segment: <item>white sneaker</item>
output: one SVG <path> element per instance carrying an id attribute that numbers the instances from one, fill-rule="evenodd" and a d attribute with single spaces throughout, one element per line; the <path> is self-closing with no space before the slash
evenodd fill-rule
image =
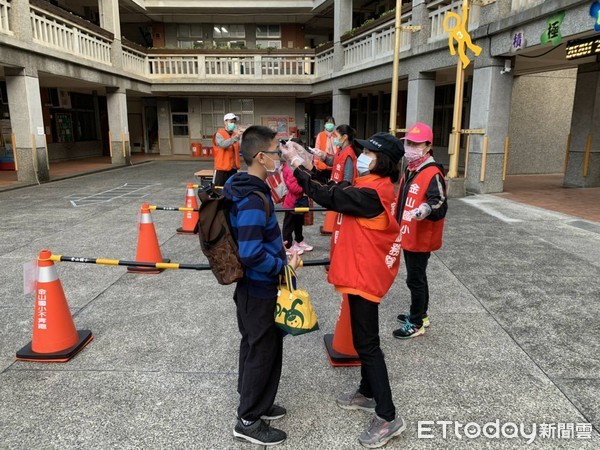
<path id="1" fill-rule="evenodd" d="M 300 248 L 305 252 L 309 252 L 313 250 L 315 248 L 304 241 L 303 241 L 299 243 L 297 241 L 295 245 Z"/>
<path id="2" fill-rule="evenodd" d="M 296 251 L 298 255 L 302 255 L 304 252 L 303 248 L 298 245 L 298 243 L 294 243 L 292 247 L 288 250 L 291 250 Z"/>

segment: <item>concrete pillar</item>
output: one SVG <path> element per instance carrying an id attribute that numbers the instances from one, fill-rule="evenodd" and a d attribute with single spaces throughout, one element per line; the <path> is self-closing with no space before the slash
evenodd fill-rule
<path id="1" fill-rule="evenodd" d="M 22 0 L 10 2 L 9 15 L 9 21 L 11 25 L 11 31 L 13 31 L 16 38 L 26 42 L 32 42 L 33 34 L 30 15 L 30 5 L 29 0 Z"/>
<path id="2" fill-rule="evenodd" d="M 413 75 L 409 75 L 408 83 L 407 102 L 406 127 L 407 128 L 418 122 L 421 122 L 433 126 L 434 103 L 435 97 L 435 81 L 436 77 L 435 73 L 430 73 L 420 72 Z"/>
<path id="3" fill-rule="evenodd" d="M 5 74 L 12 132 L 14 136 L 17 171 L 17 181 L 28 182 L 42 182 L 49 181 L 49 163 L 45 137 L 39 81 L 34 68 L 20 69 L 5 67 Z"/>
<path id="4" fill-rule="evenodd" d="M 570 150 L 567 163 L 567 168 L 563 185 L 571 187 L 600 187 L 600 129 L 598 125 L 600 121 L 600 63 L 591 63 L 578 66 L 577 78 L 570 132 L 571 134 Z M 587 171 L 586 168 L 586 152 L 587 156 Z"/>
<path id="5" fill-rule="evenodd" d="M 421 26 L 421 30 L 412 34 L 411 41 L 411 47 L 414 48 L 427 44 L 431 34 L 431 22 L 429 18 L 429 11 L 427 8 L 426 0 L 412 0 L 412 24 L 419 25 Z"/>
<path id="6" fill-rule="evenodd" d="M 170 105 L 168 100 L 164 99 L 157 99 L 157 113 L 159 145 L 160 155 L 171 155 L 172 153 L 171 139 L 170 112 Z"/>
<path id="7" fill-rule="evenodd" d="M 482 56 L 475 59 L 475 66 L 473 78 L 472 98 L 469 125 L 471 129 L 485 129 L 485 135 L 471 135 L 468 150 L 469 154 L 467 176 L 465 183 L 465 187 L 468 192 L 483 193 L 494 193 L 503 191 L 503 173 L 505 144 L 509 129 L 510 109 L 513 79 L 512 72 L 503 74 L 500 73 L 504 66 L 504 58 L 489 58 Z M 483 155 L 487 140 L 487 150 L 485 159 Z"/>
<path id="8" fill-rule="evenodd" d="M 344 65 L 344 57 L 342 45 L 340 39 L 343 34 L 352 29 L 352 0 L 334 0 L 334 40 L 333 38 L 334 46 L 334 72 L 338 72 L 342 70 Z"/>
<path id="9" fill-rule="evenodd" d="M 119 5 L 119 0 L 98 0 L 100 20 L 100 27 L 114 34 L 114 38 L 111 47 L 111 61 L 114 68 L 123 68 L 123 61 L 121 35 Z"/>
<path id="10" fill-rule="evenodd" d="M 336 89 L 333 93 L 332 98 L 332 114 L 336 121 L 336 124 L 350 124 L 350 94 L 346 91 Z"/>
<path id="11" fill-rule="evenodd" d="M 111 159 L 112 164 L 117 165 L 125 165 L 131 163 L 131 149 L 129 135 L 126 94 L 125 89 L 119 88 L 107 88 L 107 104 L 109 124 Z"/>

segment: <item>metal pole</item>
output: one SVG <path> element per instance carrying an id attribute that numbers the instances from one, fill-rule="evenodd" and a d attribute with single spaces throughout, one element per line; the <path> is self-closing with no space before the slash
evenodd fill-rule
<path id="1" fill-rule="evenodd" d="M 391 97 L 390 112 L 389 133 L 395 136 L 397 127 L 398 93 L 399 59 L 401 35 L 401 14 L 402 0 L 396 0 L 395 19 L 395 38 L 393 60 L 393 69 L 392 80 Z"/>
<path id="2" fill-rule="evenodd" d="M 449 168 L 447 178 L 458 178 L 458 166 L 460 143 L 460 135 L 462 112 L 463 102 L 464 70 L 460 58 L 458 58 L 457 64 L 455 93 L 453 117 L 452 132 L 451 132 L 448 152 L 450 156 L 449 161 Z M 462 8 L 463 14 L 462 19 L 467 29 L 468 27 L 468 0 L 463 0 Z"/>

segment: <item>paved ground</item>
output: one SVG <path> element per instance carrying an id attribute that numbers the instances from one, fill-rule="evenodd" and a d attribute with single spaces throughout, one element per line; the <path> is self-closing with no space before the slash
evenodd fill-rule
<path id="1" fill-rule="evenodd" d="M 168 161 L 149 163 L 0 193 L 0 400 L 0 448 L 18 449 L 119 448 L 171 448 L 226 449 L 255 447 L 234 441 L 231 434 L 236 404 L 237 351 L 238 341 L 231 287 L 218 286 L 209 272 L 169 271 L 155 276 L 127 274 L 124 268 L 61 263 L 58 272 L 78 329 L 91 329 L 96 339 L 68 364 L 15 363 L 14 353 L 31 339 L 33 298 L 23 295 L 22 265 L 34 259 L 43 247 L 62 255 L 135 259 L 137 238 L 137 214 L 142 201 L 165 206 L 182 205 L 186 184 L 205 163 Z M 408 422 L 408 430 L 387 448 L 524 448 L 527 439 L 513 436 L 512 423 L 524 425 L 527 434 L 537 425 L 534 448 L 598 448 L 600 444 L 600 224 L 514 202 L 500 196 L 475 196 L 451 201 L 443 249 L 433 255 L 429 271 L 432 327 L 425 336 L 408 342 L 392 339 L 396 315 L 406 310 L 409 299 L 403 271 L 381 306 L 381 335 L 396 405 Z M 333 404 L 337 394 L 357 386 L 359 368 L 330 368 L 321 339 L 334 328 L 340 298 L 327 283 L 322 268 L 303 268 L 299 279 L 310 291 L 323 330 L 306 336 L 285 339 L 284 371 L 277 401 L 288 408 L 288 416 L 277 422 L 290 436 L 281 449 L 358 449 L 357 436 L 369 421 L 369 413 L 342 411 Z M 181 213 L 155 211 L 152 215 L 163 255 L 177 262 L 204 262 L 196 237 L 174 234 L 181 223 Z M 75 207 L 70 200 L 121 187 L 126 183 L 151 184 L 133 197 Z M 505 428 L 498 438 L 456 436 L 455 423 L 468 424 L 467 435 L 489 422 Z M 307 259 L 327 257 L 328 243 L 315 226 L 307 228 L 307 239 L 316 249 Z M 421 433 L 433 438 L 418 438 L 419 421 L 451 421 L 444 439 L 442 423 L 421 424 Z M 552 430 L 557 437 L 545 438 L 543 430 Z"/>

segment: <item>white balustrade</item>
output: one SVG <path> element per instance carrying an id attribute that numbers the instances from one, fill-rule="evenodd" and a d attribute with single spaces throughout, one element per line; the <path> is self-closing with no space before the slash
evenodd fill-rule
<path id="1" fill-rule="evenodd" d="M 315 75 L 319 77 L 330 75 L 333 73 L 334 50 L 335 49 L 331 48 L 326 51 L 322 53 L 316 55 L 315 71 Z"/>
<path id="2" fill-rule="evenodd" d="M 0 0 L 0 32 L 8 34 L 12 34 L 10 27 L 9 18 L 9 10 L 11 6 L 10 0 Z"/>
<path id="3" fill-rule="evenodd" d="M 539 4 L 543 3 L 544 0 L 512 0 L 511 9 L 512 12 L 521 11 L 530 8 Z"/>
<path id="4" fill-rule="evenodd" d="M 70 53 L 91 60 L 111 65 L 111 41 L 107 38 L 93 32 L 43 10 L 32 6 L 30 14 L 33 31 L 33 41 L 42 45 Z"/>
<path id="5" fill-rule="evenodd" d="M 123 66 L 124 70 L 137 74 L 147 75 L 147 71 L 148 63 L 146 55 L 142 52 L 123 46 Z"/>
<path id="6" fill-rule="evenodd" d="M 433 10 L 429 14 L 429 18 L 431 22 L 431 35 L 429 41 L 434 41 L 447 38 L 448 34 L 444 31 L 443 26 L 444 19 L 447 12 L 452 12 L 462 16 L 462 0 L 455 1 L 448 5 L 444 4 L 444 0 L 438 0 L 431 3 L 427 7 Z M 479 24 L 480 7 L 475 5 L 469 5 L 469 19 L 468 30 L 470 31 L 477 28 Z M 454 18 L 448 21 L 447 25 L 451 28 L 455 27 L 457 24 Z"/>
<path id="7" fill-rule="evenodd" d="M 369 31 L 358 35 L 347 41 L 343 44 L 344 52 L 344 68 L 347 68 L 373 62 L 378 59 L 393 56 L 395 41 L 395 18 L 393 15 L 390 21 L 380 25 Z M 405 51 L 411 48 L 411 32 L 401 32 L 400 39 L 400 51 Z M 411 25 L 411 21 L 412 13 L 410 12 L 402 16 L 401 21 L 402 26 Z"/>

